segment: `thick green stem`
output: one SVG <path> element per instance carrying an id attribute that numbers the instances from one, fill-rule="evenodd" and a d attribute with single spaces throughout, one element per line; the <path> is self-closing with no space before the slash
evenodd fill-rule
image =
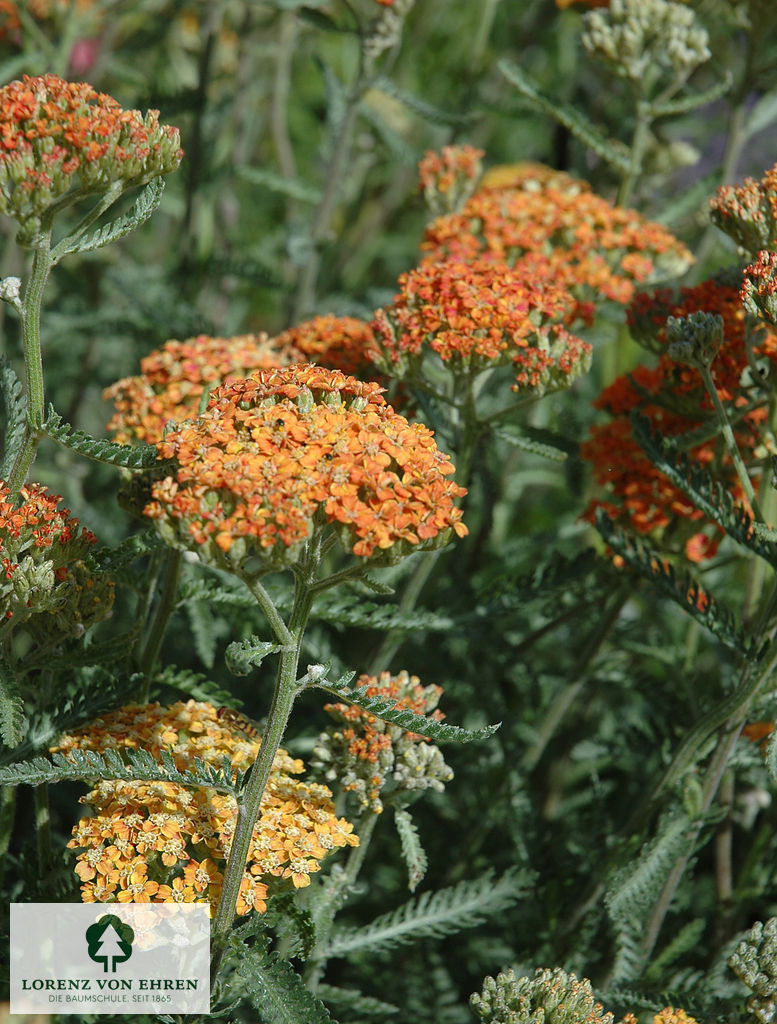
<path id="1" fill-rule="evenodd" d="M 270 598 L 258 582 L 248 585 L 256 592 L 259 602 L 272 626 L 276 640 L 284 644 L 266 726 L 257 758 L 249 772 L 247 786 L 238 804 L 237 822 L 225 871 L 222 890 L 211 933 L 213 953 L 210 976 L 215 980 L 232 924 L 256 821 L 259 815 L 262 798 L 299 688 L 297 673 L 302 638 L 312 603 L 309 581 L 299 574 L 296 581 L 294 602 L 288 627 L 283 622 Z"/>
<path id="2" fill-rule="evenodd" d="M 45 407 L 40 328 L 41 313 L 44 289 L 51 267 L 51 229 L 48 225 L 37 238 L 33 254 L 31 273 L 26 286 L 21 311 L 21 322 L 28 404 L 28 419 L 24 443 L 16 459 L 7 481 L 12 495 L 17 495 L 25 481 L 28 471 L 34 460 L 40 438 L 40 432 L 44 419 Z"/>
<path id="3" fill-rule="evenodd" d="M 183 554 L 179 549 L 169 548 L 165 554 L 165 564 L 163 568 L 163 578 L 162 587 L 139 660 L 139 670 L 144 676 L 138 700 L 145 704 L 148 700 L 153 668 L 160 650 L 168 623 L 175 609 L 177 590 L 183 562 Z"/>
<path id="4" fill-rule="evenodd" d="M 617 205 L 622 206 L 628 205 L 638 178 L 641 173 L 646 148 L 649 137 L 651 121 L 651 106 L 644 100 L 638 100 L 636 106 L 636 122 L 631 144 L 629 165 L 621 181 L 618 191 L 616 201 Z"/>

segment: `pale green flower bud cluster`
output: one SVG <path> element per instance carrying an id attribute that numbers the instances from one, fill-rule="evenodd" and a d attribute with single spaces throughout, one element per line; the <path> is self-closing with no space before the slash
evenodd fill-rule
<path id="1" fill-rule="evenodd" d="M 772 918 L 764 924 L 759 921 L 752 927 L 729 960 L 729 965 L 735 973 L 753 993 L 747 1003 L 747 1010 L 764 1024 L 770 1024 L 777 1019 L 777 918 Z"/>
<path id="2" fill-rule="evenodd" d="M 324 707 L 343 723 L 341 728 L 331 728 L 321 734 L 314 750 L 311 764 L 327 782 L 338 782 L 346 792 L 353 793 L 362 808 L 368 808 L 377 814 L 382 812 L 385 803 L 402 806 L 410 802 L 413 795 L 427 789 L 441 792 L 454 775 L 438 747 L 418 735 L 386 722 L 356 707 L 338 703 Z M 396 677 L 384 672 L 378 677 L 361 676 L 357 685 L 368 687 L 367 696 L 390 697 L 401 708 L 408 707 L 416 713 L 439 719 L 439 712 L 434 713 L 442 691 L 437 685 L 422 686 L 418 678 L 402 671 Z"/>
<path id="3" fill-rule="evenodd" d="M 384 8 L 371 24 L 369 30 L 362 43 L 365 71 L 369 72 L 382 54 L 398 45 L 401 39 L 402 30 L 405 18 L 414 5 L 415 0 L 394 0 L 393 4 Z"/>
<path id="4" fill-rule="evenodd" d="M 650 83 L 659 67 L 669 72 L 677 83 L 683 83 L 697 67 L 710 58 L 707 32 L 697 21 L 691 7 L 668 0 L 611 0 L 610 8 L 589 12 L 584 17 L 583 45 L 590 54 L 613 65 L 617 73 L 637 83 Z"/>
<path id="5" fill-rule="evenodd" d="M 470 1004 L 484 1024 L 613 1024 L 613 1013 L 604 1012 L 602 1005 L 596 1001 L 590 983 L 587 979 L 578 980 L 574 974 L 569 974 L 558 968 L 552 969 L 537 969 L 533 978 L 523 977 L 517 979 L 513 970 L 504 971 L 495 978 L 485 977 L 481 994 L 472 994 Z"/>
<path id="6" fill-rule="evenodd" d="M 675 361 L 702 368 L 708 368 L 712 363 L 723 341 L 723 319 L 721 315 L 699 311 L 688 316 L 678 318 L 671 316 L 667 317 L 666 328 L 669 356 Z"/>

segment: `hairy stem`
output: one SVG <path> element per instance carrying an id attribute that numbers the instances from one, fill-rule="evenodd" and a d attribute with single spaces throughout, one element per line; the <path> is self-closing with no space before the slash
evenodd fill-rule
<path id="1" fill-rule="evenodd" d="M 140 704 L 148 701 L 153 669 L 160 650 L 166 629 L 175 608 L 177 590 L 183 562 L 183 552 L 174 548 L 169 548 L 165 554 L 165 561 L 162 571 L 162 586 L 157 603 L 139 660 L 139 670 L 144 676 L 139 695 Z"/>

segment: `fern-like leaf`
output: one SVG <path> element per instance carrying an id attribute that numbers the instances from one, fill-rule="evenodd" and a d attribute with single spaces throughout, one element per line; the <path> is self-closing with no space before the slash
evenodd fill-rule
<path id="1" fill-rule="evenodd" d="M 6 481 L 24 441 L 28 408 L 28 404 L 22 383 L 6 358 L 3 355 L 0 359 L 0 389 L 3 405 L 3 455 L 0 464 L 0 479 Z"/>
<path id="2" fill-rule="evenodd" d="M 332 1019 L 323 1002 L 307 989 L 288 961 L 281 958 L 278 953 L 267 951 L 268 941 L 262 939 L 255 941 L 249 953 L 242 945 L 238 949 L 233 939 L 237 959 L 237 973 L 244 987 L 245 994 L 262 1024 L 332 1024 Z"/>
<path id="3" fill-rule="evenodd" d="M 471 114 L 462 114 L 444 110 L 419 97 L 400 89 L 393 81 L 384 77 L 380 77 L 373 83 L 373 87 L 399 102 L 421 118 L 433 124 L 458 125 L 465 124 L 472 120 L 475 115 Z"/>
<path id="4" fill-rule="evenodd" d="M 503 59 L 497 65 L 501 73 L 519 90 L 521 94 L 537 108 L 560 123 L 585 145 L 612 166 L 622 172 L 628 170 L 629 164 L 628 150 L 623 144 L 604 135 L 577 109 L 556 99 L 552 99 L 543 95 L 537 83 L 522 69 L 510 61 Z"/>
<path id="5" fill-rule="evenodd" d="M 422 846 L 418 832 L 411 816 L 406 809 L 395 807 L 394 812 L 395 821 L 401 844 L 402 856 L 408 870 L 408 888 L 413 893 L 424 877 L 428 867 L 428 859 Z"/>
<path id="6" fill-rule="evenodd" d="M 267 656 L 283 651 L 282 645 L 267 641 L 263 641 L 254 635 L 247 639 L 230 643 L 225 651 L 225 659 L 228 670 L 236 676 L 248 676 L 254 668 L 258 667 Z"/>
<path id="7" fill-rule="evenodd" d="M 166 181 L 161 177 L 153 179 L 142 189 L 129 211 L 125 214 L 105 225 L 85 239 L 82 234 L 66 238 L 53 250 L 52 259 L 55 264 L 69 254 L 90 252 L 105 246 L 125 236 L 146 222 L 160 205 Z"/>
<path id="8" fill-rule="evenodd" d="M 237 169 L 238 175 L 247 181 L 286 195 L 293 199 L 314 204 L 319 202 L 321 194 L 319 189 L 298 180 L 289 178 L 271 171 L 250 166 L 243 166 Z"/>
<path id="9" fill-rule="evenodd" d="M 108 750 L 102 753 L 75 748 L 66 754 L 56 753 L 49 759 L 42 757 L 0 767 L 0 785 L 56 783 L 62 781 L 163 781 L 196 788 L 210 788 L 235 796 L 239 792 L 240 778 L 235 779 L 231 767 L 226 759 L 220 768 L 195 758 L 193 770 L 179 771 L 169 754 L 163 752 L 159 761 L 146 751 L 124 748 L 120 751 Z"/>
<path id="10" fill-rule="evenodd" d="M 349 593 L 342 589 L 336 589 L 320 597 L 316 604 L 316 618 L 320 621 L 325 621 L 332 625 L 345 627 L 407 632 L 418 631 L 450 632 L 454 620 L 449 616 L 437 612 L 424 609 L 415 609 L 410 613 L 402 613 L 394 604 L 381 604 L 365 599 L 363 594 Z"/>
<path id="11" fill-rule="evenodd" d="M 24 712 L 24 704 L 21 698 L 16 681 L 5 659 L 0 659 L 0 738 L 7 747 L 14 748 L 18 746 L 24 738 L 28 725 Z"/>
<path id="12" fill-rule="evenodd" d="M 521 450 L 558 462 L 564 462 L 568 456 L 568 452 L 545 442 L 536 437 L 532 437 L 527 429 L 519 434 L 496 428 L 493 432 L 496 437 Z"/>
<path id="13" fill-rule="evenodd" d="M 62 652 L 57 658 L 58 669 L 61 670 L 66 667 L 104 665 L 109 667 L 128 662 L 141 633 L 141 626 L 139 623 L 134 629 L 110 638 L 87 645 L 82 644 Z M 50 661 L 51 651 L 44 651 L 38 656 L 34 650 L 27 657 L 25 664 L 27 668 L 40 667 L 44 666 Z"/>
<path id="14" fill-rule="evenodd" d="M 525 894 L 532 880 L 530 873 L 509 871 L 495 881 L 492 872 L 443 890 L 424 893 L 391 912 L 380 916 L 366 926 L 358 929 L 341 929 L 335 932 L 322 955 L 326 958 L 340 958 L 362 950 L 369 950 L 371 954 L 425 938 L 439 938 L 481 924 L 491 916 L 505 910 Z"/>
<path id="15" fill-rule="evenodd" d="M 43 425 L 44 433 L 54 441 L 84 457 L 100 463 L 133 470 L 148 469 L 164 465 L 157 459 L 157 448 L 151 445 L 122 445 L 103 439 L 94 438 L 80 430 L 75 430 L 56 413 L 53 406 L 49 406 L 47 421 Z"/>
<path id="16" fill-rule="evenodd" d="M 400 1011 L 399 1007 L 372 997 L 365 996 L 356 990 L 340 988 L 326 984 L 320 984 L 317 989 L 318 996 L 327 1004 L 332 1006 L 339 1012 L 346 1011 L 350 1015 L 359 1013 L 359 1020 L 363 1017 L 387 1017 L 397 1015 Z"/>
<path id="17" fill-rule="evenodd" d="M 299 905 L 293 893 L 285 893 L 274 896 L 269 902 L 267 911 L 263 916 L 265 929 L 275 929 L 280 937 L 284 938 L 287 957 L 307 960 L 315 946 L 316 932 L 313 917 L 309 911 Z"/>
<path id="18" fill-rule="evenodd" d="M 604 511 L 599 509 L 596 516 L 596 526 L 605 541 L 627 564 L 674 601 L 728 647 L 749 659 L 759 661 L 764 651 L 764 646 L 760 647 L 737 626 L 734 614 L 710 595 L 687 573 L 678 574 L 672 565 L 641 541 L 618 528 Z"/>
<path id="19" fill-rule="evenodd" d="M 97 570 L 109 573 L 114 577 L 126 571 L 137 559 L 166 547 L 160 536 L 154 530 L 147 530 L 129 537 L 116 546 L 102 548 L 89 556 L 89 564 Z"/>
<path id="20" fill-rule="evenodd" d="M 387 698 L 367 695 L 368 686 L 350 688 L 344 680 L 346 676 L 334 683 L 323 677 L 312 681 L 311 685 L 324 689 L 341 699 L 385 721 L 426 737 L 437 743 L 453 742 L 458 743 L 465 743 L 484 739 L 490 736 L 500 727 L 501 723 L 472 730 L 446 724 L 413 712 L 406 708 L 398 708 L 395 701 Z"/>
<path id="21" fill-rule="evenodd" d="M 692 92 L 683 97 L 652 105 L 651 110 L 652 115 L 657 118 L 681 115 L 709 104 L 719 99 L 729 91 L 733 83 L 733 77 L 730 71 L 725 70 L 721 78 L 705 91 L 701 92 Z"/>
<path id="22" fill-rule="evenodd" d="M 235 580 L 221 580 L 217 581 L 199 576 L 182 581 L 179 585 L 178 592 L 178 604 L 181 608 L 190 601 L 213 606 L 240 607 L 238 608 L 254 607 L 256 603 L 254 598 L 242 582 Z"/>
<path id="23" fill-rule="evenodd" d="M 684 492 L 703 513 L 742 546 L 754 552 L 773 566 L 777 568 L 777 543 L 760 536 L 754 528 L 753 517 L 745 507 L 735 501 L 728 490 L 706 470 L 689 460 L 687 453 L 678 449 L 672 441 L 658 433 L 651 433 L 649 420 L 635 413 L 632 417 L 633 435 L 657 468 L 677 487 Z"/>

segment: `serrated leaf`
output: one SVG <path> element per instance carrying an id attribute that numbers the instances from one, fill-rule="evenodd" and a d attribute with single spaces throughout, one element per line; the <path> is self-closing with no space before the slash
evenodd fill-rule
<path id="1" fill-rule="evenodd" d="M 28 404 L 23 385 L 7 358 L 3 355 L 0 359 L 0 388 L 3 404 L 3 455 L 0 464 L 0 479 L 6 480 L 25 441 Z"/>
<path id="2" fill-rule="evenodd" d="M 102 548 L 89 556 L 89 564 L 98 570 L 115 575 L 125 570 L 137 559 L 166 547 L 159 535 L 155 531 L 147 530 L 141 533 L 134 534 L 123 541 L 117 546 L 109 548 Z"/>
<path id="3" fill-rule="evenodd" d="M 207 669 L 212 669 L 215 663 L 216 647 L 220 633 L 219 625 L 221 621 L 211 613 L 207 604 L 198 601 L 190 600 L 182 604 L 189 619 L 195 650 L 199 659 Z"/>
<path id="4" fill-rule="evenodd" d="M 379 917 L 366 926 L 358 929 L 341 929 L 333 933 L 329 943 L 322 954 L 323 958 L 340 958 L 366 949 L 372 954 L 426 938 L 440 938 L 480 924 L 494 914 L 504 911 L 524 895 L 533 877 L 526 871 L 510 871 L 495 881 L 492 872 L 443 890 L 424 893 L 393 911 Z"/>
<path id="5" fill-rule="evenodd" d="M 565 127 L 577 138 L 609 164 L 622 172 L 628 171 L 630 164 L 628 150 L 620 141 L 609 138 L 603 134 L 577 109 L 555 98 L 546 97 L 541 91 L 538 84 L 525 71 L 506 59 L 501 59 L 497 65 L 499 70 L 533 105 Z"/>
<path id="6" fill-rule="evenodd" d="M 656 118 L 681 115 L 709 104 L 719 99 L 729 91 L 733 83 L 733 77 L 730 71 L 725 70 L 721 78 L 708 89 L 703 92 L 691 93 L 685 96 L 662 103 L 651 105 L 651 114 Z"/>
<path id="7" fill-rule="evenodd" d="M 525 434 L 515 434 L 502 429 L 495 429 L 493 432 L 496 437 L 523 451 L 543 457 L 556 462 L 562 462 L 567 459 L 568 453 L 556 447 L 535 439 Z"/>
<path id="8" fill-rule="evenodd" d="M 252 946 L 250 956 L 245 955 L 245 949 L 233 939 L 232 944 L 236 957 L 236 972 L 244 986 L 246 995 L 262 1024 L 334 1024 L 324 1004 L 308 990 L 289 962 L 281 958 L 278 953 L 267 953 L 267 939 L 258 939 Z"/>
<path id="9" fill-rule="evenodd" d="M 460 125 L 471 121 L 476 115 L 468 113 L 462 114 L 444 110 L 419 97 L 400 89 L 394 82 L 387 78 L 381 76 L 373 82 L 372 87 L 398 101 L 410 110 L 422 118 L 434 124 Z"/>
<path id="10" fill-rule="evenodd" d="M 284 647 L 273 642 L 263 641 L 254 635 L 247 639 L 230 643 L 225 652 L 225 660 L 228 670 L 233 674 L 239 676 L 249 675 L 254 668 L 258 667 L 267 656 L 282 651 Z"/>
<path id="11" fill-rule="evenodd" d="M 22 741 L 27 731 L 28 724 L 24 712 L 24 704 L 20 695 L 16 680 L 4 658 L 0 658 L 0 737 L 5 745 L 10 748 L 16 748 Z"/>
<path id="12" fill-rule="evenodd" d="M 82 456 L 103 464 L 134 470 L 147 469 L 164 465 L 157 457 L 157 448 L 151 445 L 122 445 L 103 439 L 94 438 L 83 431 L 74 429 L 60 417 L 50 404 L 47 419 L 42 428 L 47 436 L 58 443 Z"/>
<path id="13" fill-rule="evenodd" d="M 413 893 L 424 877 L 428 867 L 428 860 L 421 843 L 418 831 L 409 812 L 404 808 L 394 807 L 394 817 L 401 844 L 402 856 L 408 870 L 408 888 Z"/>
<path id="14" fill-rule="evenodd" d="M 160 204 L 166 181 L 161 176 L 151 180 L 141 191 L 128 212 L 97 230 L 94 234 L 85 239 L 82 235 L 63 239 L 52 252 L 52 262 L 56 265 L 64 256 L 75 253 L 84 253 L 101 248 L 127 235 L 147 221 Z"/>
<path id="15" fill-rule="evenodd" d="M 195 757 L 193 770 L 179 771 L 168 753 L 163 752 L 159 762 L 148 751 L 125 748 L 107 750 L 103 753 L 75 748 L 66 754 L 54 753 L 50 759 L 40 757 L 0 767 L 0 785 L 17 785 L 21 783 L 32 785 L 78 780 L 87 781 L 164 781 L 190 787 L 211 788 L 235 796 L 239 791 L 240 778 L 234 781 L 231 767 L 227 761 L 219 768 Z"/>
<path id="16" fill-rule="evenodd" d="M 643 542 L 620 529 L 602 509 L 597 509 L 595 524 L 603 538 L 613 551 L 622 557 L 624 562 L 676 603 L 688 614 L 706 628 L 728 647 L 750 660 L 759 661 L 764 654 L 765 646 L 760 646 L 737 626 L 734 614 L 705 591 L 687 572 L 677 573 L 673 565 Z"/>
<path id="17" fill-rule="evenodd" d="M 319 189 L 296 179 L 292 179 L 271 171 L 249 166 L 237 167 L 237 174 L 245 180 L 255 184 L 263 186 L 275 192 L 279 192 L 297 200 L 314 204 L 320 202 L 321 194 Z"/>
<path id="18" fill-rule="evenodd" d="M 424 736 L 438 743 L 452 742 L 464 743 L 485 739 L 491 735 L 500 727 L 501 723 L 474 730 L 449 725 L 415 713 L 406 708 L 397 708 L 396 702 L 388 698 L 367 696 L 368 685 L 353 689 L 343 682 L 349 676 L 345 676 L 336 682 L 331 682 L 325 679 L 317 680 L 311 684 L 327 691 L 341 699 L 385 721 L 407 730 Z"/>
<path id="19" fill-rule="evenodd" d="M 367 573 L 358 577 L 358 582 L 374 593 L 381 595 L 391 595 L 395 593 L 395 589 L 389 585 L 385 584 Z"/>
<path id="20" fill-rule="evenodd" d="M 319 984 L 317 994 L 324 1002 L 333 1006 L 339 1011 L 349 1011 L 353 1013 L 357 1013 L 361 1016 L 376 1017 L 394 1016 L 400 1012 L 399 1007 L 375 998 L 366 996 L 354 989 L 346 989 L 326 984 Z"/>
<path id="21" fill-rule="evenodd" d="M 420 608 L 407 613 L 402 612 L 393 604 L 380 604 L 366 599 L 364 595 L 348 593 L 341 589 L 322 596 L 316 603 L 316 619 L 335 625 L 378 630 L 384 632 L 389 630 L 406 632 L 421 631 L 447 632 L 454 626 L 454 621 L 450 616 Z"/>
<path id="22" fill-rule="evenodd" d="M 278 935 L 284 940 L 287 957 L 307 960 L 314 948 L 316 939 L 316 931 L 313 917 L 309 910 L 299 905 L 293 893 L 284 893 L 275 896 L 269 901 L 267 910 L 263 916 L 266 929 L 275 929 Z"/>
<path id="23" fill-rule="evenodd" d="M 58 668 L 82 666 L 96 666 L 100 665 L 113 666 L 129 660 L 141 633 L 141 627 L 139 623 L 135 628 L 117 636 L 85 646 L 81 644 L 73 650 L 67 650 L 58 656 Z M 45 654 L 38 659 L 32 651 L 28 656 L 28 667 L 35 667 L 46 664 L 50 659 L 50 652 Z"/>

